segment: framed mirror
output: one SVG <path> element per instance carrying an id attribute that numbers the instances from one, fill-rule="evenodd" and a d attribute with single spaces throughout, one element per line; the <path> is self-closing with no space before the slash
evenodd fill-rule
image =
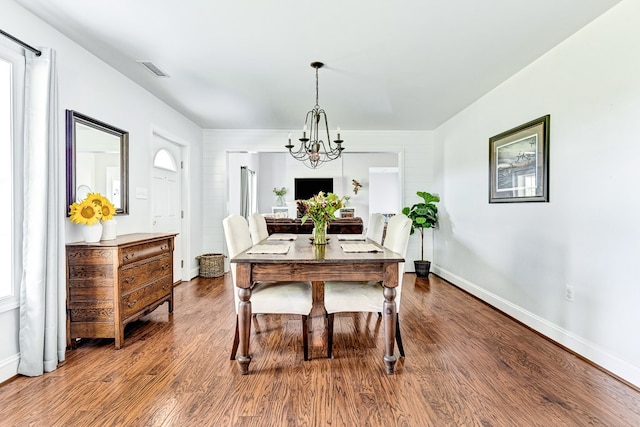
<path id="1" fill-rule="evenodd" d="M 88 192 L 97 192 L 108 198 L 115 206 L 117 215 L 128 214 L 129 197 L 128 166 L 128 132 L 92 118 L 72 110 L 66 110 L 66 150 L 67 206 L 84 198 Z"/>

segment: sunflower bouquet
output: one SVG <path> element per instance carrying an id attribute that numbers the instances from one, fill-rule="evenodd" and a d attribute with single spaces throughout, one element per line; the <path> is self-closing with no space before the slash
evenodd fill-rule
<path id="1" fill-rule="evenodd" d="M 92 225 L 97 223 L 101 220 L 104 222 L 112 219 L 115 213 L 115 207 L 107 198 L 99 193 L 89 193 L 83 201 L 74 203 L 70 207 L 70 221 L 77 224 Z"/>

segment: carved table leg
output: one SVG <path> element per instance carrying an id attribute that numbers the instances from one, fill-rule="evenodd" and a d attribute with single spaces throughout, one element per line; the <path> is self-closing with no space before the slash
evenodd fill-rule
<path id="1" fill-rule="evenodd" d="M 385 286 L 383 292 L 385 300 L 383 304 L 383 314 L 385 350 L 384 362 L 386 366 L 386 370 L 387 374 L 394 374 L 394 367 L 397 359 L 394 353 L 396 322 L 397 321 L 395 300 L 396 292 L 396 288 L 389 288 Z"/>
<path id="2" fill-rule="evenodd" d="M 242 374 L 245 375 L 248 373 L 249 364 L 251 360 L 251 356 L 249 354 L 249 342 L 251 323 L 251 304 L 250 300 L 251 292 L 251 288 L 241 288 L 237 289 L 240 301 L 238 309 L 239 344 L 238 351 L 239 354 L 236 357 Z"/>

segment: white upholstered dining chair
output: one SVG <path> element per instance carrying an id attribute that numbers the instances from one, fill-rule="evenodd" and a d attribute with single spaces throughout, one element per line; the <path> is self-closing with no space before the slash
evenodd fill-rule
<path id="1" fill-rule="evenodd" d="M 258 243 L 268 237 L 268 231 L 265 217 L 258 213 L 254 213 L 248 217 L 248 221 L 251 238 L 253 245 Z"/>
<path id="2" fill-rule="evenodd" d="M 302 315 L 302 325 L 304 360 L 308 360 L 308 325 L 307 320 L 312 308 L 312 288 L 310 282 L 260 282 L 253 285 L 250 299 L 252 308 L 252 314 L 291 314 Z M 244 217 L 237 215 L 231 215 L 223 220 L 223 227 L 230 259 L 253 246 L 247 221 Z M 236 263 L 230 263 L 230 269 L 232 274 L 235 310 L 236 314 L 236 324 L 234 340 L 230 359 L 234 361 L 239 343 L 238 314 L 238 305 L 240 301 L 236 284 Z"/>
<path id="3" fill-rule="evenodd" d="M 382 313 L 384 300 L 383 287 L 380 282 L 372 281 L 368 282 L 324 282 L 324 304 L 327 315 L 328 357 L 332 358 L 333 332 L 334 314 L 340 312 L 373 312 Z M 385 248 L 398 254 L 405 258 L 412 222 L 407 216 L 401 214 L 392 217 L 388 223 L 384 244 Z M 400 354 L 404 358 L 404 350 L 401 337 L 399 317 L 404 267 L 404 263 L 398 263 L 398 285 L 396 289 L 396 340 Z"/>
<path id="4" fill-rule="evenodd" d="M 382 245 L 384 232 L 385 222 L 385 218 L 383 214 L 379 213 L 371 213 L 368 224 L 367 229 L 366 237 L 372 240 L 381 245 Z"/>

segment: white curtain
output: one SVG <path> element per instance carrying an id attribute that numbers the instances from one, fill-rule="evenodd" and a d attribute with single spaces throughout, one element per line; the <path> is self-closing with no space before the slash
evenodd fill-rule
<path id="1" fill-rule="evenodd" d="M 21 202 L 24 214 L 23 229 L 23 268 L 20 289 L 20 320 L 19 336 L 20 356 L 18 374 L 34 376 L 55 370 L 60 362 L 65 359 L 66 339 L 66 291 L 64 255 L 65 251 L 63 230 L 66 209 L 63 205 L 62 189 L 63 151 L 58 143 L 57 120 L 57 81 L 54 50 L 44 48 L 40 57 L 26 51 L 24 122 L 24 196 Z"/>
<path id="2" fill-rule="evenodd" d="M 247 218 L 254 212 L 253 205 L 254 205 L 253 200 L 254 198 L 253 193 L 255 192 L 254 188 L 254 180 L 255 172 L 251 170 L 246 166 L 241 166 L 241 178 L 240 182 L 241 186 L 240 202 L 241 204 L 240 209 L 240 213 L 243 217 Z"/>

